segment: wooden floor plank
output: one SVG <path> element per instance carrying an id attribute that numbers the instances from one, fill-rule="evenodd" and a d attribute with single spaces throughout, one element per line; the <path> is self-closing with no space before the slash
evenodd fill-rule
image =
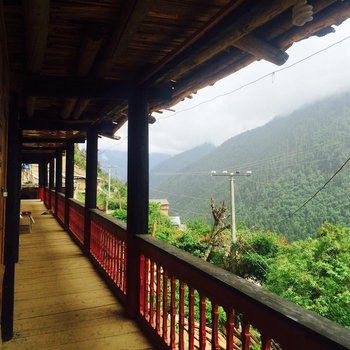
<path id="1" fill-rule="evenodd" d="M 51 214 L 47 215 L 40 215 L 46 211 L 41 201 L 22 201 L 22 210 L 31 211 L 35 221 L 32 232 L 20 235 L 20 260 L 16 267 L 15 316 L 15 336 L 13 340 L 2 344 L 4 350 L 47 349 L 57 350 L 70 349 L 151 349 L 152 347 L 134 322 L 124 317 L 124 310 L 88 261 Z"/>

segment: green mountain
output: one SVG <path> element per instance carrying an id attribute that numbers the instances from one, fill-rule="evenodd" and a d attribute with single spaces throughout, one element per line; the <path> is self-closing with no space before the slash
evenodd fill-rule
<path id="1" fill-rule="evenodd" d="M 350 163 L 311 201 L 296 213 L 291 215 L 321 187 L 350 156 L 350 92 L 315 102 L 293 112 L 290 116 L 276 118 L 267 124 L 229 139 L 206 156 L 182 169 L 180 174 L 168 177 L 166 181 L 156 186 L 156 190 L 169 200 L 172 214 L 181 215 L 182 220 L 198 218 L 210 220 L 209 198 L 212 197 L 218 201 L 225 200 L 229 206 L 229 182 L 227 177 L 211 177 L 210 171 L 253 171 L 252 177 L 235 177 L 236 221 L 252 229 L 267 229 L 281 233 L 291 240 L 314 236 L 322 223 L 326 220 L 335 223 L 350 225 Z M 157 191 L 151 191 L 151 196 L 156 196 Z"/>
<path id="2" fill-rule="evenodd" d="M 209 143 L 205 143 L 190 150 L 186 151 L 167 159 L 151 169 L 150 176 L 150 188 L 156 188 L 162 183 L 166 183 L 171 176 L 176 175 L 188 166 L 196 161 L 200 160 L 214 150 L 215 146 Z M 160 192 L 157 197 L 161 196 Z"/>

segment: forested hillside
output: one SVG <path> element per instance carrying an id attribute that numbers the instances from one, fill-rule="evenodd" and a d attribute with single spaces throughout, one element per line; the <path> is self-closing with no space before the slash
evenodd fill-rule
<path id="1" fill-rule="evenodd" d="M 296 213 L 291 216 L 294 211 L 320 188 L 350 156 L 350 92 L 320 101 L 296 111 L 285 117 L 279 117 L 262 127 L 244 133 L 228 140 L 205 157 L 181 170 L 181 174 L 177 174 L 168 178 L 150 192 L 153 197 L 164 197 L 169 200 L 172 213 L 181 215 L 182 219 L 199 217 L 210 219 L 209 197 L 213 196 L 217 200 L 229 200 L 229 185 L 227 177 L 210 177 L 210 170 L 244 171 L 249 170 L 253 171 L 252 177 L 238 177 L 235 182 L 236 200 L 236 220 L 248 228 L 271 230 L 281 233 L 291 240 L 315 235 L 322 223 L 326 220 L 335 223 L 350 225 L 350 165 L 345 167 L 317 197 Z"/>
<path id="2" fill-rule="evenodd" d="M 163 182 L 167 182 L 170 177 L 181 171 L 191 164 L 207 155 L 215 149 L 214 145 L 206 143 L 190 150 L 177 155 L 170 158 L 162 162 L 153 168 L 150 173 L 150 187 L 156 187 Z"/>

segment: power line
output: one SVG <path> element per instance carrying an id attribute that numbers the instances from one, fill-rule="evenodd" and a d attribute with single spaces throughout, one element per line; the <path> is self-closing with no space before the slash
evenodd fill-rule
<path id="1" fill-rule="evenodd" d="M 321 191 L 325 189 L 325 188 L 333 179 L 345 166 L 350 160 L 350 156 L 333 175 L 327 180 L 325 184 L 321 187 L 308 199 L 303 203 L 295 210 L 286 217 L 277 223 L 277 227 L 278 226 L 283 222 L 290 219 L 293 216 L 303 208 L 318 195 Z"/>
<path id="2" fill-rule="evenodd" d="M 211 102 L 219 98 L 227 96 L 237 92 L 266 78 L 270 76 L 274 77 L 276 73 L 289 69 L 315 56 L 330 49 L 335 46 L 349 39 L 350 35 L 330 45 L 311 54 L 289 65 L 268 73 L 263 75 L 258 78 L 240 86 L 237 88 L 222 94 L 217 95 L 209 100 L 206 100 L 188 108 L 181 110 L 170 115 L 163 117 L 157 119 L 159 120 L 164 120 L 174 116 L 194 109 L 200 106 Z"/>

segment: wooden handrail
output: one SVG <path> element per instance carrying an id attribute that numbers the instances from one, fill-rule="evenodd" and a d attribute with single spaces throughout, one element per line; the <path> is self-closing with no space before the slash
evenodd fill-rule
<path id="1" fill-rule="evenodd" d="M 227 310 L 232 309 L 241 314 L 251 324 L 258 329 L 265 339 L 272 339 L 281 345 L 283 350 L 296 349 L 320 350 L 325 349 L 350 349 L 350 331 L 339 325 L 261 288 L 254 284 L 164 242 L 160 241 L 149 235 L 138 235 L 136 240 L 138 252 L 143 259 L 148 259 L 166 272 L 169 278 L 175 278 L 189 287 L 194 289 L 207 298 L 213 303 L 223 307 Z M 147 317 L 143 317 L 143 321 L 147 321 Z"/>
<path id="2" fill-rule="evenodd" d="M 126 224 L 119 220 L 97 209 L 90 209 L 91 216 L 91 220 L 102 226 L 111 233 L 116 235 L 119 238 L 125 241 L 127 237 L 126 228 Z"/>
<path id="3" fill-rule="evenodd" d="M 85 208 L 84 204 L 77 200 L 72 198 L 71 198 L 67 201 L 69 201 L 69 205 L 78 209 L 79 210 L 84 211 L 85 209 Z"/>

